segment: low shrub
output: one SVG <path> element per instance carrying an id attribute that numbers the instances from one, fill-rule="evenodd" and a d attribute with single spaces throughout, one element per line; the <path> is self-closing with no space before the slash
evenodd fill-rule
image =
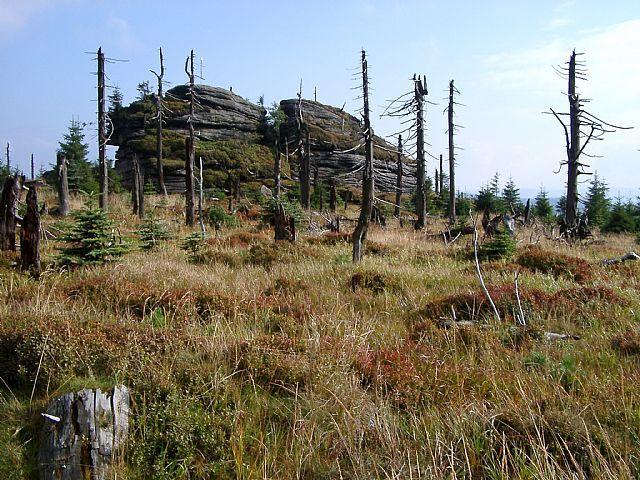
<path id="1" fill-rule="evenodd" d="M 519 255 L 516 261 L 519 265 L 533 271 L 547 274 L 551 274 L 555 277 L 562 277 L 571 279 L 580 282 L 589 280 L 592 276 L 592 269 L 590 264 L 586 261 L 580 258 L 570 256 L 547 251 L 537 247 L 531 247 Z"/>

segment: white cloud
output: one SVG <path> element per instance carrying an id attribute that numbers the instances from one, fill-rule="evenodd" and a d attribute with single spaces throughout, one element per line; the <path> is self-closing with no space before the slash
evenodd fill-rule
<path id="1" fill-rule="evenodd" d="M 0 32 L 2 32 L 2 37 L 6 37 L 21 29 L 27 24 L 29 19 L 35 15 L 41 13 L 54 6 L 63 2 L 59 0 L 0 0 Z"/>
<path id="2" fill-rule="evenodd" d="M 128 21 L 120 17 L 114 16 L 113 15 L 108 18 L 108 24 L 109 28 L 115 35 L 115 37 L 121 48 L 126 51 L 130 51 L 141 50 L 142 44 L 135 34 Z"/>

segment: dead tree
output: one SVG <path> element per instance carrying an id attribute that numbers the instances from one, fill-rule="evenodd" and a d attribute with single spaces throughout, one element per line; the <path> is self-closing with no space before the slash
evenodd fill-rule
<path id="1" fill-rule="evenodd" d="M 58 180 L 57 184 L 58 196 L 58 208 L 57 213 L 61 216 L 67 216 L 70 210 L 69 191 L 67 173 L 67 161 L 65 156 L 60 152 L 57 153 L 57 170 Z"/>
<path id="2" fill-rule="evenodd" d="M 435 181 L 435 195 L 438 196 L 439 196 L 440 192 L 439 188 L 440 180 L 439 171 L 436 167 L 435 172 L 435 177 L 434 175 Z"/>
<path id="3" fill-rule="evenodd" d="M 591 140 L 602 140 L 606 133 L 611 133 L 619 129 L 628 129 L 632 127 L 620 127 L 606 122 L 584 109 L 584 104 L 589 101 L 582 99 L 576 92 L 576 79 L 586 80 L 586 73 L 585 64 L 575 59 L 579 55 L 574 50 L 571 54 L 567 67 L 561 66 L 555 69 L 557 73 L 568 80 L 568 89 L 569 113 L 556 113 L 552 107 L 551 112 L 562 126 L 564 131 L 566 146 L 567 161 L 561 163 L 561 167 L 567 164 L 567 189 L 564 221 L 566 228 L 566 236 L 573 236 L 578 226 L 578 176 L 583 175 L 591 174 L 583 169 L 590 165 L 581 162 L 581 156 L 597 158 L 598 156 L 587 154 L 584 150 Z M 563 121 L 562 116 L 569 116 L 569 126 Z M 581 130 L 582 127 L 589 128 L 588 133 Z M 584 137 L 584 143 L 581 147 L 581 141 Z"/>
<path id="4" fill-rule="evenodd" d="M 194 113 L 195 102 L 194 93 L 194 84 L 195 80 L 194 69 L 194 52 L 192 49 L 185 63 L 185 71 L 189 79 L 189 115 L 188 119 L 189 135 L 186 141 L 185 176 L 185 198 L 186 196 L 185 207 L 186 225 L 193 227 L 195 223 L 195 206 L 194 178 L 193 174 L 195 159 L 195 146 Z"/>
<path id="5" fill-rule="evenodd" d="M 424 228 L 426 221 L 426 156 L 424 134 L 424 115 L 427 91 L 426 76 L 413 74 L 413 89 L 390 102 L 384 112 L 382 116 L 397 117 L 402 119 L 402 124 L 407 126 L 399 134 L 405 133 L 409 134 L 404 143 L 404 149 L 410 155 L 415 154 L 416 162 L 416 184 L 415 207 L 418 218 L 414 225 L 416 229 Z M 399 196 L 397 196 L 395 215 L 399 217 L 400 205 Z M 398 186 L 395 193 L 398 195 Z"/>
<path id="6" fill-rule="evenodd" d="M 164 65 L 162 48 L 159 49 L 160 67 L 160 72 L 159 74 L 152 70 L 149 70 L 157 77 L 156 112 L 157 110 L 156 117 L 157 124 L 156 131 L 156 149 L 158 186 L 161 193 L 165 196 L 168 196 L 164 179 L 163 162 L 163 142 L 162 138 L 163 134 L 163 116 L 164 110 L 163 87 L 163 79 L 165 71 Z"/>
<path id="7" fill-rule="evenodd" d="M 361 63 L 363 106 L 363 132 L 365 143 L 365 162 L 363 170 L 362 185 L 362 201 L 359 219 L 352 236 L 353 250 L 352 262 L 360 262 L 362 257 L 372 210 L 374 193 L 373 147 L 373 133 L 370 121 L 368 69 L 365 50 L 361 51 Z"/>
<path id="8" fill-rule="evenodd" d="M 20 237 L 20 245 L 21 269 L 28 272 L 33 278 L 39 278 L 41 272 L 40 249 L 41 227 L 40 214 L 38 208 L 37 189 L 35 184 L 30 184 L 26 199 L 26 212 L 24 217 L 21 222 Z"/>
<path id="9" fill-rule="evenodd" d="M 108 165 L 106 157 L 106 146 L 107 142 L 106 125 L 106 111 L 105 104 L 106 98 L 105 91 L 106 93 L 105 70 L 105 58 L 101 48 L 97 51 L 98 68 L 97 72 L 98 82 L 98 91 L 97 95 L 98 105 L 98 150 L 99 156 L 98 160 L 99 168 L 99 206 L 102 210 L 106 211 L 108 207 Z"/>
<path id="10" fill-rule="evenodd" d="M 274 194 L 275 198 L 279 198 L 281 191 L 281 155 L 279 143 L 279 135 L 276 135 L 275 146 L 274 176 Z"/>
<path id="11" fill-rule="evenodd" d="M 7 170 L 7 174 L 10 175 L 11 175 L 10 153 L 10 142 L 7 142 L 6 147 L 6 154 Z"/>
<path id="12" fill-rule="evenodd" d="M 443 160 L 443 156 L 441 153 L 439 156 L 439 169 L 440 173 L 439 184 L 439 194 L 442 195 L 444 187 L 444 179 Z"/>
<path id="13" fill-rule="evenodd" d="M 274 215 L 275 241 L 286 240 L 294 242 L 296 238 L 295 227 L 295 218 L 287 213 L 282 202 L 276 199 L 276 211 Z"/>
<path id="14" fill-rule="evenodd" d="M 30 172 L 31 174 L 30 179 L 33 180 L 35 179 L 35 168 L 34 159 L 34 155 L 32 152 L 30 162 Z"/>
<path id="15" fill-rule="evenodd" d="M 336 213 L 337 203 L 336 181 L 333 177 L 330 181 L 329 202 L 329 208 L 331 213 Z"/>
<path id="16" fill-rule="evenodd" d="M 398 136 L 397 158 L 396 163 L 397 172 L 396 181 L 396 192 L 395 201 L 394 216 L 399 219 L 401 208 L 402 184 L 403 174 L 403 170 L 402 155 L 403 153 L 402 136 L 400 133 Z"/>
<path id="17" fill-rule="evenodd" d="M 307 124 L 304 120 L 302 105 L 302 82 L 301 80 L 298 95 L 298 107 L 296 113 L 296 124 L 298 140 L 299 179 L 300 183 L 300 202 L 303 209 L 309 210 L 311 206 L 310 201 L 310 169 L 309 148 L 310 138 Z"/>
<path id="18" fill-rule="evenodd" d="M 204 199 L 203 171 L 203 163 L 201 155 L 199 158 L 198 181 L 198 213 L 199 223 L 201 230 L 201 235 L 203 239 L 206 234 L 206 230 L 205 226 L 203 209 Z"/>
<path id="19" fill-rule="evenodd" d="M 454 134 L 456 126 L 454 123 L 454 106 L 456 102 L 454 100 L 454 94 L 459 92 L 454 85 L 454 80 L 451 80 L 449 84 L 449 103 L 447 108 L 448 122 L 448 140 L 449 162 L 449 220 L 451 225 L 456 224 L 456 202 L 455 179 L 455 155 Z"/>
<path id="20" fill-rule="evenodd" d="M 137 215 L 140 219 L 144 218 L 145 199 L 144 198 L 144 174 L 141 168 L 137 155 L 134 154 L 132 159 L 133 167 L 132 197 L 133 213 Z"/>
<path id="21" fill-rule="evenodd" d="M 0 198 L 0 251 L 16 251 L 16 246 L 17 204 L 18 204 L 22 183 L 20 178 L 16 175 L 6 178 Z"/>
<path id="22" fill-rule="evenodd" d="M 426 173 L 426 165 L 424 143 L 424 98 L 427 94 L 426 78 L 422 79 L 419 75 L 417 79 L 414 73 L 414 88 L 416 115 L 416 159 L 417 163 L 416 180 L 416 210 L 418 218 L 414 228 L 419 229 L 424 228 L 426 216 L 426 193 L 425 189 Z"/>

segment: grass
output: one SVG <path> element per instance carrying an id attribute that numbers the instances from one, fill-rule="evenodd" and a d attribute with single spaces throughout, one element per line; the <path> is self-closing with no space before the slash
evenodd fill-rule
<path id="1" fill-rule="evenodd" d="M 181 224 L 181 197 L 171 197 L 166 208 L 156 197 L 147 202 L 172 235 L 152 252 L 133 251 L 114 263 L 65 271 L 49 265 L 39 283 L 14 270 L 10 253 L 0 256 L 0 370 L 4 386 L 0 388 L 0 478 L 37 478 L 36 451 L 41 412 L 56 395 L 88 386 L 129 385 L 134 397 L 131 435 L 124 461 L 118 466 L 119 478 L 483 478 L 502 479 L 637 478 L 640 474 L 640 368 L 639 359 L 640 265 L 601 266 L 599 259 L 620 255 L 634 248 L 633 237 L 609 236 L 605 242 L 571 246 L 543 240 L 533 249 L 527 246 L 528 232 L 520 232 L 514 264 L 506 260 L 482 263 L 483 275 L 504 320 L 499 324 L 487 308 L 468 253 L 471 247 L 465 237 L 448 247 L 408 228 L 372 229 L 367 254 L 361 265 L 351 265 L 349 240 L 336 235 L 321 237 L 302 235 L 297 244 L 273 243 L 271 233 L 254 220 L 243 219 L 237 227 L 212 232 L 194 259 L 180 247 L 189 232 Z M 125 196 L 113 198 L 109 210 L 123 237 L 132 238 L 139 227 Z M 519 289 L 528 324 L 526 330 L 515 328 L 513 274 L 520 267 Z M 443 328 L 442 319 L 450 319 L 453 304 L 458 319 L 477 322 L 476 326 Z M 581 340 L 546 341 L 543 332 L 570 333 Z M 45 243 L 45 259 L 56 253 L 56 239 Z M 31 407 L 30 396 L 43 347 L 44 353 Z M 83 199 L 75 198 L 72 207 L 79 208 Z M 47 228 L 56 220 L 45 216 Z"/>

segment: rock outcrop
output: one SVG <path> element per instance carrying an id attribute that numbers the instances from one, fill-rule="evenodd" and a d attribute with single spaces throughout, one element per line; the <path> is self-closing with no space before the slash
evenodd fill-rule
<path id="1" fill-rule="evenodd" d="M 364 149 L 361 122 L 355 117 L 338 108 L 309 100 L 301 100 L 303 119 L 307 124 L 310 132 L 311 150 L 310 160 L 312 177 L 317 173 L 317 178 L 324 181 L 335 178 L 341 183 L 353 186 L 360 186 L 362 178 L 362 171 L 361 167 L 364 163 Z M 374 149 L 375 189 L 389 192 L 396 191 L 396 147 L 374 134 Z M 296 113 L 299 107 L 296 98 L 280 101 L 280 107 L 286 116 L 286 120 L 282 128 L 282 135 L 290 140 L 297 138 Z M 403 190 L 406 194 L 415 188 L 415 164 L 405 162 L 403 181 Z M 405 156 L 404 161 L 409 162 Z"/>
<path id="2" fill-rule="evenodd" d="M 195 85 L 196 109 L 194 124 L 197 138 L 196 147 L 196 164 L 199 157 L 203 158 L 205 187 L 224 188 L 238 179 L 242 182 L 271 183 L 273 168 L 273 134 L 267 126 L 265 109 L 225 89 L 203 85 Z M 311 142 L 311 176 L 323 182 L 334 178 L 340 184 L 358 187 L 361 181 L 361 166 L 364 159 L 364 147 L 356 148 L 362 141 L 361 125 L 357 119 L 338 108 L 303 99 L 302 105 L 304 118 L 309 127 Z M 156 182 L 155 104 L 152 95 L 110 113 L 114 128 L 109 144 L 119 146 L 116 156 L 116 168 L 126 186 L 130 186 L 133 175 L 133 155 L 137 156 L 148 180 Z M 188 86 L 180 85 L 168 91 L 165 100 L 167 109 L 163 140 L 165 180 L 169 192 L 180 192 L 184 190 L 184 165 L 185 149 L 184 140 L 188 133 Z M 376 189 L 389 192 L 395 191 L 396 167 L 396 147 L 375 136 L 375 149 Z M 285 120 L 281 130 L 282 138 L 287 137 L 294 152 L 297 135 L 295 118 L 296 100 L 284 100 L 279 104 L 285 115 Z M 410 192 L 415 186 L 415 167 L 408 163 L 405 168 L 403 191 Z M 291 155 L 289 168 L 295 173 L 297 169 L 297 156 Z"/>

